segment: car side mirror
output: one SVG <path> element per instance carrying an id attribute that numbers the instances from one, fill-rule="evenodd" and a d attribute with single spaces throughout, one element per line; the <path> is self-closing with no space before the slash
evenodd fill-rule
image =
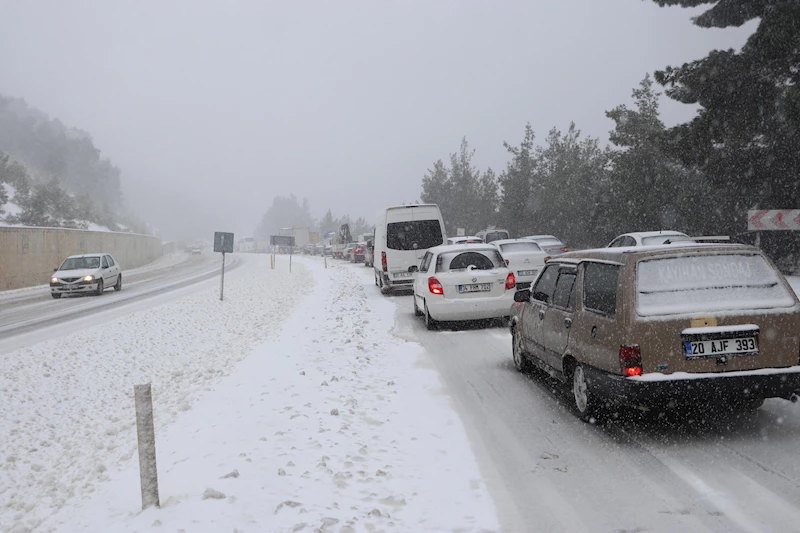
<path id="1" fill-rule="evenodd" d="M 53 271 L 53 272 L 57 272 L 58 270 L 58 268 L 54 268 Z"/>
<path id="2" fill-rule="evenodd" d="M 529 289 L 523 289 L 515 292 L 514 297 L 514 302 L 522 303 L 530 301 L 531 293 Z"/>

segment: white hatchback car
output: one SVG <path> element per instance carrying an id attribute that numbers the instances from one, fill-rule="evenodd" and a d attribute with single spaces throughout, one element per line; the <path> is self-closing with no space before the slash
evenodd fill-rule
<path id="1" fill-rule="evenodd" d="M 414 308 L 416 316 L 424 316 L 427 329 L 435 329 L 438 322 L 488 319 L 509 317 L 516 287 L 515 276 L 506 265 L 497 247 L 487 244 L 460 244 L 456 245 L 443 245 L 431 248 L 426 252 L 417 271 L 414 287 Z"/>
<path id="2" fill-rule="evenodd" d="M 109 254 L 95 253 L 70 256 L 66 259 L 59 268 L 55 269 L 50 281 L 51 296 L 56 299 L 65 294 L 92 293 L 98 295 L 102 294 L 105 289 L 113 286 L 116 291 L 120 291 L 122 287 L 122 270 L 116 260 Z"/>
<path id="3" fill-rule="evenodd" d="M 516 280 L 517 290 L 528 289 L 538 274 L 543 268 L 547 259 L 550 257 L 536 242 L 524 239 L 504 239 L 493 241 L 491 244 L 499 249 L 507 265 L 515 275 Z"/>

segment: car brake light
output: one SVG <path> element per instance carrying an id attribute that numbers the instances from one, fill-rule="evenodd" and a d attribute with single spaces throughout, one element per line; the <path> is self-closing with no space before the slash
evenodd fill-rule
<path id="1" fill-rule="evenodd" d="M 433 294 L 443 295 L 443 288 L 441 284 L 437 278 L 433 277 L 428 277 L 428 283 L 429 291 Z"/>
<path id="2" fill-rule="evenodd" d="M 381 252 L 381 256 L 382 268 L 383 272 L 388 272 L 388 268 L 387 261 L 386 253 L 387 252 L 383 251 Z"/>
<path id="3" fill-rule="evenodd" d="M 546 256 L 548 257 L 545 257 L 544 261 L 545 263 L 550 262 L 548 261 L 552 258 L 550 256 Z"/>
<path id="4" fill-rule="evenodd" d="M 639 345 L 620 345 L 619 355 L 620 367 L 621 371 L 624 376 L 638 376 L 642 375 L 642 365 L 641 354 Z"/>
<path id="5" fill-rule="evenodd" d="M 514 289 L 516 285 L 515 278 L 513 272 L 510 272 L 506 278 L 505 289 L 508 290 Z"/>
<path id="6" fill-rule="evenodd" d="M 565 247 L 561 249 L 564 252 L 568 252 L 569 250 L 569 248 L 567 247 Z"/>
<path id="7" fill-rule="evenodd" d="M 510 260 L 509 259 L 505 259 L 506 266 L 507 265 L 511 264 L 510 263 Z"/>

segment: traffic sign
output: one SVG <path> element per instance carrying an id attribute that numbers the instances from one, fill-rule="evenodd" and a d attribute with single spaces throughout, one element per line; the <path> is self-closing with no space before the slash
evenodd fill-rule
<path id="1" fill-rule="evenodd" d="M 215 232 L 214 237 L 214 252 L 233 253 L 234 239 L 234 234 L 225 232 Z"/>
<path id="2" fill-rule="evenodd" d="M 800 209 L 785 209 L 781 210 L 748 210 L 748 230 L 789 230 L 800 231 Z"/>

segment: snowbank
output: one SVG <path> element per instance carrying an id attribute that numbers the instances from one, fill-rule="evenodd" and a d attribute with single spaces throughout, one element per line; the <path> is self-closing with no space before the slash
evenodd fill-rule
<path id="1" fill-rule="evenodd" d="M 394 305 L 367 286 L 352 266 L 340 264 L 324 270 L 320 259 L 295 260 L 293 282 L 311 280 L 300 264 L 308 265 L 317 282 L 286 324 L 280 336 L 237 365 L 236 370 L 169 427 L 156 433 L 162 508 L 141 511 L 137 465 L 134 460 L 86 500 L 65 509 L 46 523 L 42 531 L 102 531 L 129 532 L 158 530 L 195 532 L 334 531 L 498 531 L 494 506 L 481 479 L 463 427 L 430 364 L 423 357 L 422 347 L 393 337 Z M 156 413 L 163 411 L 163 383 L 154 387 Z"/>
<path id="2" fill-rule="evenodd" d="M 156 426 L 160 430 L 188 410 L 259 343 L 271 335 L 295 305 L 302 281 L 309 282 L 300 265 L 293 274 L 269 269 L 266 256 L 256 258 L 226 281 L 225 302 L 220 302 L 218 289 L 211 289 L 96 327 L 9 353 L 0 359 L 0 435 L 4 436 L 0 450 L 0 531 L 28 531 L 68 502 L 85 497 L 110 478 L 118 467 L 135 468 L 136 441 L 132 385 L 152 381 L 156 406 Z M 126 502 L 134 509 L 137 502 Z"/>

